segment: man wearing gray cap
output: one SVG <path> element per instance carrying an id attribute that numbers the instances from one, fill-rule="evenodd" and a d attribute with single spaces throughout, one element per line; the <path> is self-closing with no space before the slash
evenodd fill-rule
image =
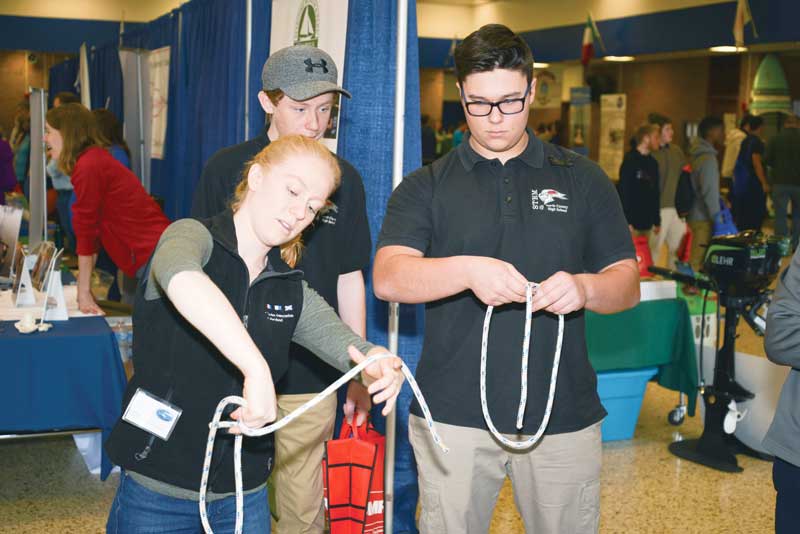
<path id="1" fill-rule="evenodd" d="M 232 197 L 246 163 L 271 142 L 282 136 L 298 134 L 320 140 L 326 131 L 338 93 L 351 97 L 337 82 L 337 67 L 331 57 L 322 50 L 307 46 L 291 46 L 271 53 L 262 70 L 262 90 L 258 95 L 260 104 L 271 119 L 261 135 L 247 142 L 220 150 L 206 164 L 194 197 L 192 217 L 207 218 L 229 208 Z M 342 184 L 332 197 L 333 207 L 320 217 L 303 236 L 305 248 L 297 268 L 303 271 L 308 282 L 337 311 L 344 322 L 357 334 L 364 335 L 366 328 L 365 286 L 362 271 L 370 262 L 371 244 L 362 179 L 353 166 L 343 159 L 338 158 L 342 174 Z M 336 397 L 332 396 L 290 425 L 278 431 L 275 436 L 276 466 L 272 479 L 276 491 L 274 513 L 278 519 L 278 531 L 283 534 L 321 533 L 324 526 L 321 462 L 324 450 L 324 441 L 332 437 L 336 408 Z M 338 378 L 341 374 L 299 345 L 291 345 L 289 372 L 277 385 L 279 419 L 299 407 Z M 358 411 L 357 422 L 363 421 L 370 406 L 369 396 L 361 384 L 350 382 L 344 413 L 350 418 Z"/>

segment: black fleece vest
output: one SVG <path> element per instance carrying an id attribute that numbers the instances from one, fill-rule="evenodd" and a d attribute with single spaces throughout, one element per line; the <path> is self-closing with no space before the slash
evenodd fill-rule
<path id="1" fill-rule="evenodd" d="M 121 467 L 165 483 L 195 491 L 199 490 L 209 422 L 219 401 L 225 396 L 242 394 L 243 376 L 208 340 L 180 315 L 166 296 L 150 302 L 144 299 L 144 282 L 138 292 L 133 315 L 134 335 L 133 358 L 135 373 L 128 386 L 123 401 L 123 411 L 139 387 L 178 406 L 183 412 L 169 440 L 164 441 L 119 419 L 106 443 L 106 449 L 113 462 Z M 302 272 L 289 268 L 280 258 L 280 251 L 274 247 L 268 254 L 269 265 L 250 286 L 246 263 L 238 256 L 232 214 L 228 211 L 204 222 L 214 238 L 214 248 L 204 271 L 226 296 L 245 324 L 249 333 L 269 364 L 274 382 L 278 381 L 287 370 L 290 341 L 303 308 Z M 242 453 L 243 486 L 246 491 L 266 482 L 271 470 L 274 451 L 273 436 L 244 437 Z M 212 493 L 234 492 L 233 437 L 221 431 L 216 441 L 208 488 Z"/>

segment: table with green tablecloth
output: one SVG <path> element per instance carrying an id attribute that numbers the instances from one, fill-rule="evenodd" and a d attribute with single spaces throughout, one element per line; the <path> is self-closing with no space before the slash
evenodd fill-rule
<path id="1" fill-rule="evenodd" d="M 688 398 L 688 414 L 693 417 L 695 410 L 698 381 L 696 361 L 696 352 L 691 322 L 686 301 L 679 299 L 665 299 L 642 302 L 635 308 L 609 316 L 586 311 L 586 335 L 590 361 L 597 372 L 658 366 L 659 370 L 655 378 L 661 386 L 684 393 Z"/>

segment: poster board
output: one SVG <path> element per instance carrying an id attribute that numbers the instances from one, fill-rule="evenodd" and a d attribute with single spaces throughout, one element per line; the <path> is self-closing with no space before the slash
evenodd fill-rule
<path id="1" fill-rule="evenodd" d="M 0 205 L 0 280 L 6 279 L 10 279 L 15 259 L 20 228 L 23 212 L 21 209 L 5 205 Z"/>
<path id="2" fill-rule="evenodd" d="M 626 94 L 608 94 L 601 95 L 600 108 L 600 129 L 599 164 L 612 180 L 618 180 L 619 170 L 624 157 L 625 145 L 626 111 Z"/>

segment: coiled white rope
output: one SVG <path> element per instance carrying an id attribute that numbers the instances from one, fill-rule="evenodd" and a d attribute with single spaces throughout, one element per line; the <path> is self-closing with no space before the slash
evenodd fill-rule
<path id="1" fill-rule="evenodd" d="M 221 421 L 222 414 L 227 405 L 232 404 L 246 406 L 246 400 L 238 396 L 229 396 L 222 399 L 217 406 L 210 426 L 200 486 L 199 507 L 202 525 L 206 534 L 214 534 L 208 520 L 206 506 L 206 497 L 209 473 L 215 438 L 218 430 L 222 428 L 238 427 L 242 433 L 235 436 L 234 449 L 235 492 L 236 506 L 235 534 L 241 534 L 243 523 L 243 497 L 241 459 L 242 435 L 253 436 L 263 436 L 274 432 L 287 425 L 322 401 L 326 397 L 348 382 L 368 366 L 382 359 L 392 357 L 390 353 L 382 353 L 370 357 L 350 370 L 318 395 L 299 408 L 273 424 L 257 429 L 250 428 L 240 421 Z M 434 441 L 443 452 L 450 452 L 439 436 L 425 400 L 409 368 L 403 363 L 401 369 L 419 404 Z"/>
<path id="2" fill-rule="evenodd" d="M 555 392 L 563 341 L 564 323 L 564 315 L 558 314 L 558 333 L 547 402 L 541 423 L 535 434 L 526 440 L 518 441 L 508 439 L 497 430 L 490 416 L 486 396 L 486 368 L 489 332 L 493 310 L 493 306 L 488 306 L 486 313 L 483 328 L 481 348 L 480 375 L 480 388 L 482 412 L 486 423 L 493 436 L 505 446 L 519 450 L 531 447 L 540 439 L 546 428 L 550 418 Z M 521 372 L 521 395 L 516 424 L 517 429 L 522 429 L 527 397 L 528 362 L 532 317 L 532 304 L 533 296 L 538 288 L 538 284 L 528 282 L 526 290 L 526 316 L 523 341 Z"/>

